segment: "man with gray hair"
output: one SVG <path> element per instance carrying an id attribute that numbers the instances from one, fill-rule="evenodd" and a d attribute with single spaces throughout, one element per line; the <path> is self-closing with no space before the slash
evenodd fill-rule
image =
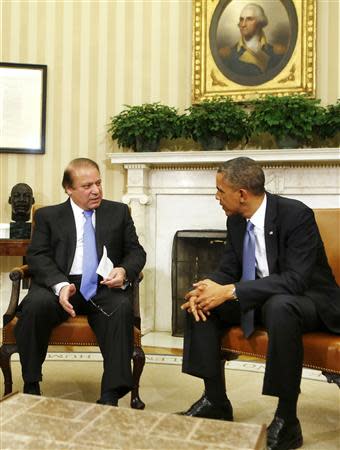
<path id="1" fill-rule="evenodd" d="M 40 381 L 42 381 L 42 366 L 47 353 L 49 338 L 54 327 L 79 314 L 86 315 L 90 326 L 96 336 L 103 358 L 103 371 L 100 397 L 97 403 L 117 406 L 120 399 L 133 388 L 131 361 L 133 350 L 133 307 L 130 296 L 132 283 L 137 279 L 145 263 L 146 254 L 139 242 L 135 227 L 127 205 L 121 203 L 103 199 L 102 181 L 98 165 L 95 161 L 81 157 L 73 160 L 68 164 L 64 172 L 62 185 L 69 199 L 60 204 L 39 208 L 35 214 L 35 225 L 31 241 L 27 253 L 27 260 L 33 280 L 27 295 L 20 304 L 17 312 L 18 320 L 15 330 L 24 383 L 24 394 L 40 395 Z M 107 271 L 97 271 L 98 264 L 103 257 L 106 262 L 111 262 Z"/>
<path id="2" fill-rule="evenodd" d="M 219 52 L 229 69 L 242 76 L 255 76 L 264 74 L 270 69 L 276 66 L 280 61 L 286 50 L 283 46 L 274 46 L 268 43 L 263 29 L 268 23 L 267 17 L 263 9 L 260 5 L 253 3 L 248 3 L 242 10 L 240 14 L 238 26 L 240 31 L 241 36 L 239 41 L 233 48 L 225 47 L 221 48 Z"/>
<path id="3" fill-rule="evenodd" d="M 301 202 L 265 192 L 265 178 L 262 168 L 250 158 L 240 157 L 226 162 L 218 171 L 216 177 L 216 198 L 228 217 L 226 248 L 218 269 L 208 278 L 195 283 L 191 291 L 187 293 L 182 309 L 187 311 L 183 358 L 183 372 L 203 379 L 205 388 L 203 396 L 186 411 L 184 415 L 233 421 L 233 408 L 227 396 L 224 378 L 220 364 L 220 338 L 224 329 L 234 325 L 241 325 L 246 338 L 252 334 L 256 325 L 264 326 L 268 334 L 268 349 L 262 394 L 278 397 L 278 406 L 267 432 L 267 445 L 269 450 L 286 450 L 298 448 L 302 445 L 303 439 L 300 425 L 297 415 L 297 401 L 299 395 L 303 361 L 303 334 L 312 331 L 327 329 L 340 335 L 340 290 L 330 269 L 313 211 Z"/>

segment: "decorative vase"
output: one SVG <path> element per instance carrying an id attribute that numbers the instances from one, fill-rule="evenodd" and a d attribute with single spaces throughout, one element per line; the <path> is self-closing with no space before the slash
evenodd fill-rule
<path id="1" fill-rule="evenodd" d="M 209 150 L 207 151 L 214 150 L 223 150 L 225 147 L 227 143 L 227 138 L 216 135 L 212 135 L 210 136 L 206 136 L 198 139 L 198 143 L 202 146 L 204 150 Z"/>
<path id="2" fill-rule="evenodd" d="M 159 150 L 160 144 L 160 139 L 156 140 L 150 140 L 141 136 L 137 136 L 136 139 L 136 151 L 139 152 L 155 152 Z"/>

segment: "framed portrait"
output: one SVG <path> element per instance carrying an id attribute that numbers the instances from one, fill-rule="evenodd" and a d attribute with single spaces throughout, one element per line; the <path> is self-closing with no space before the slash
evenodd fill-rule
<path id="1" fill-rule="evenodd" d="M 214 96 L 228 95 L 235 100 L 244 101 L 269 94 L 280 95 L 303 93 L 315 97 L 315 77 L 316 5 L 314 0 L 193 0 L 193 66 L 192 93 L 193 103 Z"/>
<path id="2" fill-rule="evenodd" d="M 1 119 L 0 134 L 0 152 L 5 153 L 32 153 L 41 154 L 45 153 L 46 111 L 47 65 L 41 65 L 22 64 L 8 63 L 0 63 L 0 115 Z"/>

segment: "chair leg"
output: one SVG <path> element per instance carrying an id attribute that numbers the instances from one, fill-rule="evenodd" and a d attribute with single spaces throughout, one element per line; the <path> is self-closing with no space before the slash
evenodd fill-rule
<path id="1" fill-rule="evenodd" d="M 131 408 L 135 409 L 139 409 L 141 410 L 145 408 L 145 403 L 140 399 L 139 394 L 139 383 L 140 379 L 145 363 L 145 355 L 143 349 L 139 346 L 135 346 L 133 354 L 133 374 L 134 386 L 131 392 L 131 399 L 130 404 Z"/>
<path id="2" fill-rule="evenodd" d="M 221 360 L 228 361 L 229 361 L 233 360 L 238 359 L 239 355 L 238 353 L 232 352 L 228 350 L 223 350 L 222 348 L 221 353 Z"/>
<path id="3" fill-rule="evenodd" d="M 17 348 L 16 344 L 3 344 L 0 349 L 0 363 L 1 369 L 3 373 L 4 379 L 4 396 L 12 392 L 12 384 L 13 384 L 12 380 L 11 361 L 11 357 L 13 353 L 17 352 Z"/>

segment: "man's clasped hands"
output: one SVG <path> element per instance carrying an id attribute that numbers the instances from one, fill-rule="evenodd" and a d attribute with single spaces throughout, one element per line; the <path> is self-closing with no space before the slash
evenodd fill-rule
<path id="1" fill-rule="evenodd" d="M 185 295 L 186 302 L 181 305 L 181 309 L 193 314 L 196 321 L 206 321 L 209 315 L 211 310 L 217 307 L 226 301 L 233 298 L 234 286 L 233 284 L 223 285 L 217 283 L 209 279 L 205 279 L 193 284 L 193 289 Z"/>

